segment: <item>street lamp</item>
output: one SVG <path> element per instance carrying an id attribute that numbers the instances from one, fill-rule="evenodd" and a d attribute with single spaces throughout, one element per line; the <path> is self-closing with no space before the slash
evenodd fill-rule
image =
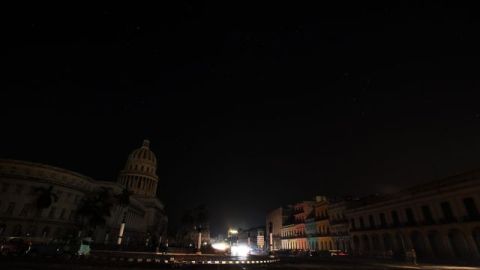
<path id="1" fill-rule="evenodd" d="M 273 231 L 273 226 L 272 222 L 269 222 L 269 248 L 270 252 L 273 252 L 273 234 L 272 229 Z"/>
<path id="2" fill-rule="evenodd" d="M 122 222 L 120 226 L 119 235 L 117 240 L 117 244 L 119 247 L 122 243 L 122 241 L 124 234 L 125 227 L 126 221 L 126 213 L 127 215 L 126 210 L 123 215 Z"/>

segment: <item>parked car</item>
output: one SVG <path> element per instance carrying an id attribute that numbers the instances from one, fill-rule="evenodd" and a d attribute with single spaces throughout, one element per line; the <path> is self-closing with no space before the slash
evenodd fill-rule
<path id="1" fill-rule="evenodd" d="M 63 245 L 59 243 L 52 243 L 38 242 L 36 243 L 32 243 L 29 248 L 26 252 L 27 255 L 32 256 L 58 256 L 63 255 L 64 249 L 64 245 Z"/>
<path id="2" fill-rule="evenodd" d="M 8 238 L 1 244 L 0 249 L 0 254 L 5 255 L 24 255 L 29 248 L 30 246 L 30 242 L 25 239 L 18 237 L 12 237 Z"/>

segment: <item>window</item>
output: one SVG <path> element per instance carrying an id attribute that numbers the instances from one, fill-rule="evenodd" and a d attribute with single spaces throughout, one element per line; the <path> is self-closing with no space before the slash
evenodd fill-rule
<path id="1" fill-rule="evenodd" d="M 374 216 L 370 215 L 368 217 L 368 223 L 370 223 L 369 226 L 370 224 L 370 228 L 374 228 L 375 226 L 375 220 L 374 222 L 373 217 Z"/>
<path id="2" fill-rule="evenodd" d="M 15 207 L 15 203 L 14 202 L 10 202 L 7 208 L 6 213 L 8 215 L 12 215 Z"/>
<path id="3" fill-rule="evenodd" d="M 360 224 L 360 228 L 363 228 L 361 229 L 365 228 L 365 226 L 363 218 L 364 217 L 360 217 L 359 220 Z"/>
<path id="4" fill-rule="evenodd" d="M 410 208 L 408 208 L 404 211 L 406 211 L 407 221 L 408 224 L 410 225 L 414 225 L 416 223 L 415 218 L 413 212 L 414 211 Z"/>
<path id="5" fill-rule="evenodd" d="M 391 213 L 393 225 L 395 226 L 399 226 L 400 224 L 398 215 L 397 211 L 393 210 Z"/>
<path id="6" fill-rule="evenodd" d="M 384 213 L 380 213 L 380 224 L 382 227 L 386 227 L 387 226 L 385 214 Z"/>
<path id="7" fill-rule="evenodd" d="M 475 204 L 475 202 L 473 198 L 469 197 L 468 198 L 464 198 L 463 201 L 465 209 L 469 218 L 476 218 L 480 216 L 477 208 Z"/>
<path id="8" fill-rule="evenodd" d="M 450 222 L 455 221 L 455 216 L 454 218 L 453 212 L 451 208 L 451 206 L 449 202 L 443 202 L 441 203 L 441 207 L 444 217 L 445 221 Z"/>
<path id="9" fill-rule="evenodd" d="M 431 210 L 429 206 L 424 205 L 424 206 L 421 207 L 422 212 L 423 216 L 424 219 L 426 224 L 433 224 L 434 222 L 433 216 L 431 212 Z"/>

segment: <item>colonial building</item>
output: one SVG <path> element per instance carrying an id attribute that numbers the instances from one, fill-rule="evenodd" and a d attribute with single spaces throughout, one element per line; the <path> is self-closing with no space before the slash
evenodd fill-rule
<path id="1" fill-rule="evenodd" d="M 98 243 L 112 244 L 116 243 L 120 225 L 125 220 L 124 244 L 146 244 L 159 241 L 166 232 L 167 220 L 163 205 L 156 196 L 158 177 L 156 173 L 156 157 L 149 148 L 149 142 L 145 140 L 142 147 L 132 152 L 128 159 L 124 170 L 120 174 L 117 182 L 109 181 L 98 181 L 84 175 L 64 169 L 52 166 L 30 162 L 14 160 L 0 160 L 0 237 L 15 236 L 26 236 L 46 239 L 61 238 L 68 236 L 76 236 L 79 230 L 76 212 L 83 199 L 90 194 L 104 188 L 111 190 L 112 194 L 120 194 L 126 186 L 132 193 L 129 204 L 125 206 L 115 205 L 106 221 L 106 225 L 98 227 L 94 233 L 94 241 Z M 51 188 L 52 203 L 48 208 L 39 210 L 35 203 L 41 192 L 47 192 Z"/>
<path id="2" fill-rule="evenodd" d="M 314 208 L 314 201 L 304 201 L 299 203 L 292 205 L 291 208 L 291 213 L 289 217 L 284 221 L 282 228 L 282 249 L 292 249 L 305 250 L 309 249 L 308 242 L 306 236 L 306 231 L 305 222 L 307 218 L 310 214 Z"/>
<path id="3" fill-rule="evenodd" d="M 338 250 L 347 251 L 350 249 L 349 228 L 345 212 L 349 202 L 343 200 L 330 200 L 324 196 L 317 196 L 314 201 L 305 201 L 292 205 L 288 207 L 280 208 L 287 215 L 282 219 L 281 232 L 281 249 L 286 250 L 299 250 L 322 251 Z M 267 217 L 267 223 L 279 224 L 279 209 L 271 212 Z M 277 221 L 273 223 L 272 220 Z"/>
<path id="4" fill-rule="evenodd" d="M 308 245 L 306 249 L 311 250 L 329 250 L 333 249 L 333 244 L 330 231 L 329 214 L 329 202 L 326 197 L 322 196 L 317 196 L 315 201 L 314 206 L 306 222 L 306 236 L 308 240 Z"/>
<path id="5" fill-rule="evenodd" d="M 349 224 L 348 219 L 346 215 L 346 210 L 351 204 L 353 200 L 346 198 L 348 199 L 331 200 L 328 207 L 329 218 L 330 234 L 334 249 L 343 251 L 348 253 L 351 252 L 351 248 L 349 230 Z"/>
<path id="6" fill-rule="evenodd" d="M 419 259 L 426 258 L 452 258 L 457 259 L 480 258 L 480 171 L 473 171 L 411 188 L 386 196 L 381 196 L 366 202 L 362 202 L 348 210 L 346 214 L 350 221 L 350 231 L 354 254 L 368 256 L 404 256 L 406 252 L 414 249 Z"/>

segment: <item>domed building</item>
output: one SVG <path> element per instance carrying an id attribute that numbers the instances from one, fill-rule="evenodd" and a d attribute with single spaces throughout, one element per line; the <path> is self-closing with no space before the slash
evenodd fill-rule
<path id="1" fill-rule="evenodd" d="M 156 175 L 157 163 L 155 155 L 149 148 L 149 140 L 144 140 L 142 147 L 133 151 L 129 156 L 124 170 L 121 171 L 118 180 L 120 184 L 126 187 L 136 195 L 136 196 L 150 198 L 155 197 L 158 183 L 158 176 Z"/>
<path id="2" fill-rule="evenodd" d="M 129 204 L 124 206 L 116 205 L 112 208 L 104 226 L 98 226 L 93 234 L 95 243 L 110 245 L 116 244 L 122 222 L 125 222 L 122 245 L 139 246 L 151 245 L 165 239 L 168 219 L 165 214 L 163 205 L 156 195 L 158 180 L 156 173 L 157 165 L 155 154 L 149 149 L 149 141 L 145 140 L 140 148 L 133 151 L 129 156 L 124 169 L 119 174 L 117 181 L 99 181 L 72 171 L 48 165 L 18 160 L 0 159 L 0 238 L 14 236 L 24 236 L 41 238 L 47 241 L 51 239 L 62 238 L 68 235 L 77 235 L 81 229 L 76 218 L 78 209 L 84 198 L 105 188 L 115 195 L 121 194 L 126 188 L 130 193 Z M 39 209 L 35 204 L 41 192 L 51 192 L 52 202 L 47 208 Z"/>

